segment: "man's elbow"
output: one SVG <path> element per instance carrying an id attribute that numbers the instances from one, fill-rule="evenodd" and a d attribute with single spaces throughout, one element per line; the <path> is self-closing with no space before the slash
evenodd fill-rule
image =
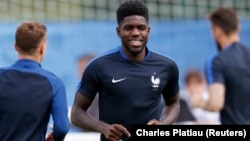
<path id="1" fill-rule="evenodd" d="M 73 108 L 71 111 L 70 118 L 71 124 L 76 125 L 77 125 L 78 121 L 77 123 L 78 120 L 77 119 L 77 113 L 75 109 Z"/>
<path id="2" fill-rule="evenodd" d="M 64 129 L 63 127 L 60 132 L 62 133 L 60 134 L 65 134 L 65 135 L 69 132 L 70 128 L 70 124 L 66 124 L 68 125 L 65 125 Z"/>
<path id="3" fill-rule="evenodd" d="M 65 127 L 60 129 L 56 131 L 54 131 L 54 141 L 63 141 L 68 132 L 69 132 L 70 126 L 68 125 L 69 126 L 65 126 Z"/>

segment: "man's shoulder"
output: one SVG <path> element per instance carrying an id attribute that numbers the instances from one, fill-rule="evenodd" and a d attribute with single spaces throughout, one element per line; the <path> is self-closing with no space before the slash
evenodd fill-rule
<path id="1" fill-rule="evenodd" d="M 211 62 L 212 60 L 214 64 L 215 63 L 233 63 L 227 60 L 230 59 L 230 57 L 233 62 L 238 60 L 239 58 L 240 57 L 235 57 L 238 56 L 242 56 L 241 58 L 245 58 L 244 57 L 248 58 L 250 55 L 250 47 L 244 45 L 240 43 L 235 43 L 233 44 L 227 48 L 224 49 L 224 50 L 217 53 L 213 55 L 209 58 Z"/>
<path id="2" fill-rule="evenodd" d="M 162 61 L 164 63 L 175 65 L 176 65 L 176 63 L 174 59 L 170 57 L 163 54 L 162 54 L 155 52 L 151 51 L 150 53 L 151 53 L 152 58 L 150 58 L 158 61 Z"/>
<path id="3" fill-rule="evenodd" d="M 241 43 L 237 42 L 232 44 L 231 45 L 219 52 L 218 57 L 229 57 L 233 54 L 237 54 L 241 55 L 248 54 L 250 53 L 250 47 L 247 46 Z"/>
<path id="4" fill-rule="evenodd" d="M 100 57 L 101 57 L 113 54 L 118 53 L 120 51 L 120 47 L 115 47 L 115 48 L 108 50 L 101 54 Z"/>
<path id="5" fill-rule="evenodd" d="M 61 78 L 51 71 L 46 69 L 41 68 L 41 70 L 36 72 L 38 72 L 38 74 L 39 74 L 45 78 L 51 83 L 55 83 L 63 85 L 61 84 L 63 84 Z"/>
<path id="6" fill-rule="evenodd" d="M 49 77 L 57 79 L 59 79 L 59 78 L 56 74 L 49 70 L 45 69 L 41 69 L 41 71 L 42 73 L 40 74 L 46 77 Z"/>
<path id="7" fill-rule="evenodd" d="M 1 68 L 0 69 L 0 74 L 7 70 L 7 67 L 3 67 Z"/>
<path id="8" fill-rule="evenodd" d="M 231 51 L 234 53 L 235 52 L 239 54 L 240 55 L 244 55 L 248 57 L 250 57 L 249 54 L 250 56 L 250 46 L 248 46 L 242 43 L 235 43 L 234 45 L 237 50 L 238 48 L 238 51 L 233 51 L 235 50 Z"/>
<path id="9" fill-rule="evenodd" d="M 119 56 L 119 50 L 117 48 L 113 48 L 115 49 L 112 49 L 100 54 L 101 55 L 98 55 L 87 64 L 86 67 L 85 71 L 87 72 L 98 71 L 98 73 L 101 69 L 102 70 L 106 67 L 112 65 L 114 62 L 115 59 L 116 61 Z"/>
<path id="10" fill-rule="evenodd" d="M 115 57 L 119 57 L 117 55 L 119 52 L 119 48 L 113 48 L 113 49 L 106 51 L 95 57 L 89 64 L 94 63 L 104 63 L 102 62 L 113 60 L 117 58 Z"/>

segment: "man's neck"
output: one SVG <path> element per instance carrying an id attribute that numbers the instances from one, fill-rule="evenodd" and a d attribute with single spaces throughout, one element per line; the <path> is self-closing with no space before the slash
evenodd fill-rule
<path id="1" fill-rule="evenodd" d="M 39 63 L 41 62 L 41 58 L 37 56 L 33 55 L 35 56 L 29 55 L 19 54 L 18 57 L 20 59 L 26 59 L 33 60 Z"/>
<path id="2" fill-rule="evenodd" d="M 239 42 L 240 40 L 239 35 L 237 34 L 231 34 L 233 35 L 226 36 L 222 39 L 220 43 L 222 48 L 223 49 L 236 42 Z"/>
<path id="3" fill-rule="evenodd" d="M 126 50 L 124 46 L 123 48 L 122 48 L 124 53 L 129 60 L 132 61 L 139 62 L 144 60 L 147 53 L 146 46 L 140 53 L 136 54 L 132 54 L 131 52 L 127 51 Z"/>

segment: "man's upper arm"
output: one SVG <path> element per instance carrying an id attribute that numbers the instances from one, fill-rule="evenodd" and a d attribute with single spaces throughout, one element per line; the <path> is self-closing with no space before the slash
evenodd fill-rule
<path id="1" fill-rule="evenodd" d="M 209 97 L 207 101 L 204 106 L 204 109 L 211 111 L 220 111 L 224 106 L 225 95 L 224 76 L 224 70 L 223 65 L 222 65 L 220 60 L 214 56 L 208 60 L 208 61 L 206 65 L 206 76 L 209 87 L 208 91 L 209 93 Z"/>
<path id="2" fill-rule="evenodd" d="M 97 65 L 93 65 L 91 62 L 86 68 L 81 79 L 81 82 L 80 82 L 78 87 L 77 90 L 79 93 L 92 100 L 94 99 L 97 92 L 99 88 L 98 74 L 101 72 L 99 71 L 98 73 L 98 67 Z"/>
<path id="3" fill-rule="evenodd" d="M 64 85 L 61 81 L 58 81 L 58 83 L 53 83 L 55 84 L 53 88 L 53 92 L 54 94 L 52 100 L 52 104 L 51 108 L 53 121 L 54 125 L 53 126 L 53 132 L 55 140 L 58 139 L 63 139 L 68 131 L 70 127 L 70 124 L 68 114 L 68 108 L 66 96 L 66 91 Z"/>
<path id="4" fill-rule="evenodd" d="M 81 108 L 79 109 L 87 111 L 88 108 L 92 102 L 92 100 L 84 96 L 84 94 L 83 94 L 78 91 L 77 91 L 75 95 L 74 103 L 73 107 L 74 105 L 74 108 Z"/>
<path id="5" fill-rule="evenodd" d="M 169 70 L 168 72 L 169 78 L 167 84 L 164 89 L 163 91 L 163 95 L 166 102 L 169 101 L 166 99 L 170 98 L 171 99 L 174 95 L 178 95 L 179 94 L 179 71 L 177 66 L 174 62 L 173 64 Z M 178 97 L 180 96 L 176 96 Z"/>
<path id="6" fill-rule="evenodd" d="M 220 60 L 219 60 L 215 55 L 210 58 L 209 59 L 206 63 L 205 70 L 206 77 L 208 85 L 210 85 L 216 82 L 219 83 L 225 84 L 224 83 L 224 75 L 223 77 L 224 70 L 223 66 Z"/>
<path id="7" fill-rule="evenodd" d="M 177 94 L 172 95 L 172 96 L 165 99 L 166 105 L 170 105 L 174 103 L 178 103 L 179 101 L 179 92 L 175 93 Z"/>
<path id="8" fill-rule="evenodd" d="M 204 106 L 204 109 L 211 111 L 217 112 L 221 110 L 224 106 L 225 96 L 225 86 L 221 83 L 214 83 L 210 85 L 208 90 L 209 94 L 209 97 Z"/>

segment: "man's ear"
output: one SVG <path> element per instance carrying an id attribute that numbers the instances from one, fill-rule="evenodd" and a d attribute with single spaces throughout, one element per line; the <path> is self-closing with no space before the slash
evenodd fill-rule
<path id="1" fill-rule="evenodd" d="M 212 28 L 214 36 L 217 38 L 220 38 L 224 33 L 221 28 L 217 26 L 213 26 Z"/>
<path id="2" fill-rule="evenodd" d="M 19 49 L 18 46 L 17 46 L 15 41 L 14 46 L 15 49 L 18 53 Z"/>
<path id="3" fill-rule="evenodd" d="M 150 29 L 152 28 L 148 27 L 148 34 L 150 34 Z"/>
<path id="4" fill-rule="evenodd" d="M 116 27 L 116 32 L 119 38 L 121 37 L 120 34 L 120 27 L 118 27 L 120 26 Z"/>
<path id="5" fill-rule="evenodd" d="M 41 54 L 45 54 L 46 50 L 46 43 L 44 42 L 42 43 L 40 43 L 39 48 L 39 53 Z"/>

